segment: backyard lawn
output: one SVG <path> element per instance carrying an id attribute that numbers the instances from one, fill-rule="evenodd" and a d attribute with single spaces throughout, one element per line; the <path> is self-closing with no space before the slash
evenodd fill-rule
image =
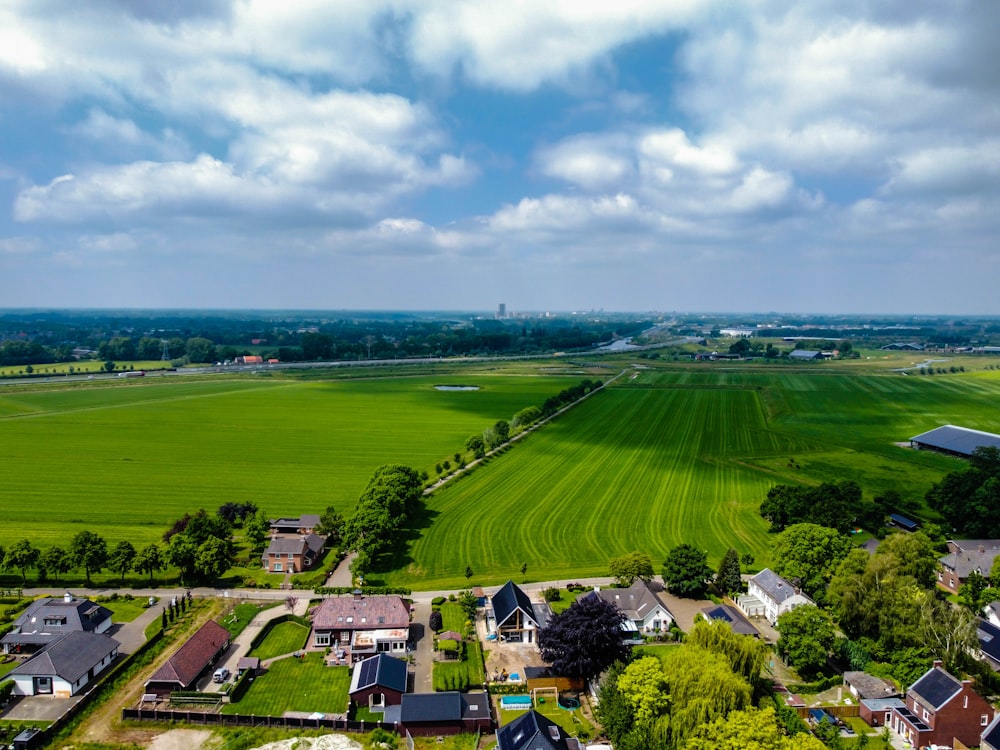
<path id="1" fill-rule="evenodd" d="M 464 658 L 460 661 L 442 661 L 433 663 L 433 686 L 435 691 L 463 690 L 472 687 L 478 687 L 483 685 L 485 681 L 484 663 L 480 644 L 476 641 L 465 643 L 466 648 Z"/>
<path id="2" fill-rule="evenodd" d="M 263 610 L 277 605 L 281 602 L 267 603 L 253 603 L 246 602 L 235 605 L 221 620 L 220 624 L 227 628 L 234 638 L 245 629 L 257 614 Z"/>
<path id="3" fill-rule="evenodd" d="M 301 658 L 290 657 L 276 661 L 260 676 L 240 702 L 224 705 L 223 713 L 264 716 L 282 716 L 286 711 L 317 712 L 328 714 L 346 714 L 350 681 L 350 669 L 346 667 L 329 667 L 324 664 L 324 656 L 320 653 L 307 653 Z"/>
<path id="4" fill-rule="evenodd" d="M 461 607 L 455 602 L 446 602 L 441 605 L 440 611 L 442 616 L 444 631 L 453 631 L 464 634 L 467 618 Z"/>
<path id="5" fill-rule="evenodd" d="M 295 652 L 303 649 L 309 632 L 308 628 L 296 622 L 286 621 L 273 626 L 266 637 L 260 645 L 250 651 L 250 655 L 258 657 L 263 661 L 278 656 Z"/>

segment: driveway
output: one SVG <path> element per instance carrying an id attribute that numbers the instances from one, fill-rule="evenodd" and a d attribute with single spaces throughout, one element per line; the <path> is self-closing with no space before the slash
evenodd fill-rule
<path id="1" fill-rule="evenodd" d="M 429 628 L 428 623 L 431 612 L 431 597 L 424 595 L 414 595 L 412 609 L 413 616 L 410 626 L 410 640 L 414 642 L 416 648 L 411 652 L 412 661 L 411 665 L 414 676 L 413 692 L 421 693 L 426 692 L 433 692 L 433 664 L 434 660 L 433 641 L 433 634 Z"/>

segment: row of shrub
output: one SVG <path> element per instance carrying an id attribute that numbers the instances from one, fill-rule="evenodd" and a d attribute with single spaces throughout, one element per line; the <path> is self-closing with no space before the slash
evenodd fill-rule
<path id="1" fill-rule="evenodd" d="M 374 586 L 360 587 L 362 595 L 370 596 L 381 595 L 393 595 L 408 596 L 412 594 L 412 589 L 402 587 Z M 351 594 L 358 589 L 355 587 L 318 587 L 314 589 L 314 593 L 318 595 L 336 595 Z"/>

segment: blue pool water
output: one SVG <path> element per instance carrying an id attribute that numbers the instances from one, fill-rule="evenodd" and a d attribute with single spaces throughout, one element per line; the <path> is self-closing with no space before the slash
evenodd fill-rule
<path id="1" fill-rule="evenodd" d="M 501 708 L 505 710 L 518 709 L 527 709 L 532 707 L 532 700 L 530 696 L 526 695 L 505 695 L 500 698 Z"/>

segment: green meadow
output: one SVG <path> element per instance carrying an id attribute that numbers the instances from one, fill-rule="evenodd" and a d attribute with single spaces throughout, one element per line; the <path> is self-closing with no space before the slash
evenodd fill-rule
<path id="1" fill-rule="evenodd" d="M 756 569 L 770 562 L 771 539 L 756 510 L 770 487 L 779 482 L 858 481 L 868 497 L 891 487 L 919 504 L 929 485 L 961 462 L 901 446 L 909 437 L 946 422 L 1000 432 L 1000 370 L 926 376 L 889 373 L 881 361 L 796 367 L 743 364 L 648 362 L 470 473 L 431 495 L 409 545 L 372 578 L 420 589 L 467 586 L 466 565 L 473 569 L 472 583 L 499 583 L 509 577 L 540 580 L 605 574 L 609 557 L 639 548 L 659 562 L 675 544 L 688 541 L 708 551 L 714 565 L 729 546 L 756 556 Z M 112 544 L 126 538 L 139 545 L 156 540 L 176 517 L 203 507 L 211 510 L 226 502 L 252 501 L 272 515 L 318 512 L 331 503 L 348 515 L 375 467 L 385 463 L 404 463 L 435 476 L 434 466 L 462 450 L 467 437 L 590 376 L 605 379 L 634 360 L 618 356 L 588 370 L 563 362 L 520 362 L 434 368 L 434 374 L 409 375 L 370 371 L 360 378 L 323 379 L 321 371 L 192 379 L 181 377 L 95 382 L 72 387 L 43 384 L 0 390 L 0 429 L 4 474 L 0 487 L 0 546 L 27 536 L 38 546 L 65 544 L 79 529 L 97 530 Z M 437 391 L 436 384 L 479 385 L 480 391 Z"/>
<path id="2" fill-rule="evenodd" d="M 38 546 L 65 544 L 81 529 L 96 530 L 112 544 L 125 538 L 138 545 L 157 540 L 175 518 L 203 507 L 212 511 L 224 502 L 253 502 L 272 515 L 320 512 L 330 503 L 349 514 L 375 467 L 385 463 L 404 463 L 435 476 L 434 465 L 463 450 L 466 437 L 579 381 L 580 377 L 514 376 L 471 370 L 452 375 L 325 381 L 252 377 L 187 382 L 185 378 L 134 380 L 77 388 L 0 390 L 0 443 L 3 447 L 3 479 L 0 483 L 0 546 L 27 536 Z M 474 392 L 437 391 L 434 384 L 471 384 L 482 387 Z"/>

